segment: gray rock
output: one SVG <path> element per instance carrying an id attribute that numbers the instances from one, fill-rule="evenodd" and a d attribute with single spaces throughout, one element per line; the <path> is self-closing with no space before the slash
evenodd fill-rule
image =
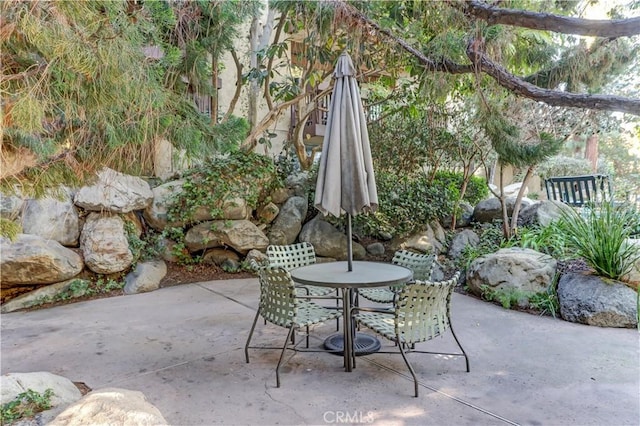
<path id="1" fill-rule="evenodd" d="M 282 207 L 268 234 L 270 244 L 277 245 L 284 245 L 291 244 L 295 242 L 302 227 L 302 223 L 307 215 L 308 203 L 307 198 L 295 196 L 288 199 Z"/>
<path id="2" fill-rule="evenodd" d="M 571 210 L 571 207 L 561 202 L 552 200 L 542 200 L 523 208 L 519 214 L 518 221 L 519 226 L 539 225 L 543 226 L 547 226 L 562 217 L 562 211 L 566 209 Z"/>
<path id="3" fill-rule="evenodd" d="M 448 256 L 455 260 L 461 257 L 464 251 L 468 246 L 475 247 L 479 244 L 480 240 L 479 236 L 473 231 L 469 229 L 465 229 L 454 236 L 450 244 L 448 252 Z"/>
<path id="4" fill-rule="evenodd" d="M 147 292 L 158 289 L 161 281 L 167 273 L 167 267 L 164 261 L 160 260 L 144 262 L 137 265 L 134 271 L 130 272 L 125 278 L 124 294 L 133 294 Z"/>
<path id="5" fill-rule="evenodd" d="M 24 200 L 20 195 L 6 194 L 0 192 L 0 217 L 6 219 L 12 220 L 18 218 L 22 210 Z"/>
<path id="6" fill-rule="evenodd" d="M 456 221 L 456 228 L 461 228 L 470 226 L 473 216 L 474 207 L 467 202 L 462 201 L 459 206 L 460 211 L 459 216 Z M 444 228 L 450 229 L 452 221 L 451 215 L 446 217 L 440 218 L 440 222 Z"/>
<path id="7" fill-rule="evenodd" d="M 135 210 L 141 210 L 146 208 L 151 202 L 153 198 L 153 194 L 148 183 L 141 178 L 120 173 L 108 168 L 104 168 L 98 174 L 98 181 L 93 185 L 82 187 L 75 196 L 75 204 L 78 206 L 90 211 L 122 213 L 126 213 Z"/>
<path id="8" fill-rule="evenodd" d="M 0 239 L 0 274 L 2 278 L 2 289 L 18 286 L 56 283 L 69 279 L 79 274 L 83 268 L 82 258 L 76 252 L 64 247 L 58 242 L 46 239 L 36 235 L 19 234 L 14 242 L 4 238 Z"/>
<path id="9" fill-rule="evenodd" d="M 497 197 L 493 197 L 481 201 L 475 206 L 473 214 L 473 220 L 482 223 L 489 223 L 496 219 L 502 219 L 502 210 L 500 201 Z M 507 214 L 511 217 L 514 208 L 516 197 L 508 197 L 505 201 L 507 208 Z M 522 199 L 521 209 L 533 203 L 532 201 L 526 198 Z"/>
<path id="10" fill-rule="evenodd" d="M 285 181 L 285 186 L 293 191 L 294 196 L 302 197 L 306 199 L 307 194 L 309 177 L 308 172 L 302 171 L 288 176 Z"/>
<path id="11" fill-rule="evenodd" d="M 48 285 L 18 296 L 3 304 L 0 309 L 0 313 L 6 313 L 39 305 L 44 302 L 56 299 L 56 296 L 66 293 L 71 297 L 80 297 L 84 295 L 91 282 L 78 278 L 73 279 Z"/>
<path id="12" fill-rule="evenodd" d="M 606 280 L 598 276 L 575 273 L 566 273 L 560 278 L 557 290 L 561 316 L 567 321 L 604 327 L 637 328 L 637 295 L 634 290 L 619 282 L 612 280 Z"/>
<path id="13" fill-rule="evenodd" d="M 124 222 L 122 218 L 116 215 L 91 213 L 87 218 L 82 231 L 80 239 L 80 244 L 86 266 L 94 272 L 101 274 L 108 274 L 120 272 L 130 267 L 133 261 L 133 255 L 129 247 L 127 236 L 124 226 Z"/>
<path id="14" fill-rule="evenodd" d="M 66 405 L 74 402 L 80 399 L 82 395 L 78 388 L 67 378 L 53 374 L 49 372 L 29 372 L 27 373 L 10 373 L 0 376 L 0 381 L 1 403 L 4 404 L 13 400 L 17 395 L 30 389 L 42 394 L 48 389 L 52 389 L 54 394 L 51 399 L 52 406 Z"/>
<path id="15" fill-rule="evenodd" d="M 323 220 L 320 214 L 313 219 L 305 224 L 300 232 L 299 239 L 302 242 L 308 242 L 313 245 L 317 256 L 331 258 L 339 260 L 347 260 L 347 236 L 329 223 Z M 357 242 L 353 242 L 352 247 L 354 259 L 358 260 L 366 258 L 366 251 L 364 247 Z"/>
<path id="16" fill-rule="evenodd" d="M 47 425 L 54 426 L 114 425 L 141 426 L 159 426 L 168 424 L 158 409 L 147 401 L 142 392 L 116 388 L 103 388 L 89 393 L 78 401 L 68 407 Z"/>
<path id="17" fill-rule="evenodd" d="M 52 196 L 38 199 L 29 199 L 25 202 L 22 217 L 22 226 L 24 234 L 31 234 L 38 235 L 46 239 L 50 239 L 58 242 L 64 246 L 77 246 L 80 232 L 80 223 L 77 209 L 73 203 L 73 195 L 70 190 L 66 188 L 60 191 L 60 198 Z"/>
<path id="18" fill-rule="evenodd" d="M 508 292 L 515 291 L 520 292 L 524 295 L 539 293 L 547 290 L 553 281 L 556 271 L 557 264 L 556 260 L 549 256 L 531 249 L 511 248 L 505 248 L 493 253 L 479 257 L 473 261 L 467 272 L 466 282 L 470 290 L 477 295 L 482 295 L 484 285 L 490 290 Z"/>
<path id="19" fill-rule="evenodd" d="M 366 251 L 370 254 L 376 256 L 383 255 L 385 252 L 385 248 L 383 244 L 381 243 L 377 242 L 371 244 L 366 247 Z"/>
<path id="20" fill-rule="evenodd" d="M 245 254 L 252 249 L 265 250 L 269 243 L 268 238 L 251 222 L 247 220 L 238 220 L 232 221 L 219 220 L 201 223 L 189 229 L 185 236 L 185 244 L 191 252 L 202 250 L 208 248 L 228 246 L 240 253 Z"/>

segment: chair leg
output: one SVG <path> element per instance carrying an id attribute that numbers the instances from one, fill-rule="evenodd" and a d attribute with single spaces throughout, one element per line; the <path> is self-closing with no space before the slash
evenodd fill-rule
<path id="1" fill-rule="evenodd" d="M 255 328 L 258 318 L 260 314 L 260 309 L 258 309 L 251 328 L 250 331 L 245 347 L 245 355 L 246 363 L 249 363 L 249 355 L 248 351 L 251 338 Z"/>
<path id="2" fill-rule="evenodd" d="M 450 329 L 455 340 L 463 354 L 465 358 L 466 364 L 466 371 L 469 372 L 470 372 L 470 368 L 469 361 L 468 357 L 465 351 L 461 345 L 458 339 L 450 322 Z"/>
<path id="3" fill-rule="evenodd" d="M 418 381 L 417 377 L 413 368 L 409 362 L 404 351 L 403 347 L 404 343 L 400 343 L 399 339 L 396 338 L 396 342 L 402 356 L 414 380 L 414 396 L 418 398 L 418 389 L 419 391 Z"/>
<path id="4" fill-rule="evenodd" d="M 293 324 L 289 329 L 289 331 L 282 350 L 278 363 L 276 367 L 276 382 L 278 389 L 280 386 L 279 369 L 284 356 L 285 350 L 286 352 L 287 345 L 292 336 L 294 329 Z"/>

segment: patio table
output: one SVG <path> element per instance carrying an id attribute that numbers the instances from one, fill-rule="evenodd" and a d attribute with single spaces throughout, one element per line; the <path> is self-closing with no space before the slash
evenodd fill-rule
<path id="1" fill-rule="evenodd" d="M 318 263 L 292 269 L 290 273 L 294 281 L 301 284 L 327 287 L 341 289 L 343 298 L 343 338 L 344 346 L 343 351 L 345 371 L 351 372 L 354 367 L 353 352 L 353 324 L 351 320 L 351 310 L 353 303 L 353 291 L 360 288 L 390 286 L 406 283 L 412 279 L 413 273 L 410 269 L 392 264 L 378 262 L 356 261 L 352 262 L 352 271 L 348 271 L 347 261 L 338 262 Z"/>

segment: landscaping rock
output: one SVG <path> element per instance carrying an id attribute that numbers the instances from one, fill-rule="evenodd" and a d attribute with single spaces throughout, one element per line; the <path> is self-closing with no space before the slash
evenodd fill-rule
<path id="1" fill-rule="evenodd" d="M 203 263 L 207 264 L 211 264 L 221 266 L 226 263 L 229 264 L 229 261 L 231 261 L 235 264 L 239 264 L 240 258 L 238 254 L 234 251 L 223 248 L 214 248 L 207 251 L 203 258 Z"/>
<path id="2" fill-rule="evenodd" d="M 571 210 L 571 207 L 561 202 L 552 200 L 542 200 L 523 208 L 519 214 L 518 221 L 519 226 L 525 226 L 536 225 L 547 226 L 553 222 L 559 220 L 562 215 L 562 211 L 566 209 Z"/>
<path id="3" fill-rule="evenodd" d="M 48 389 L 52 389 L 54 394 L 51 399 L 51 403 L 52 407 L 70 404 L 80 399 L 82 395 L 78 388 L 67 378 L 53 374 L 49 372 L 28 372 L 26 373 L 10 373 L 0 376 L 0 381 L 1 403 L 4 404 L 13 400 L 21 393 L 32 390 L 42 394 Z"/>
<path id="4" fill-rule="evenodd" d="M 257 216 L 261 223 L 269 224 L 273 222 L 278 215 L 280 211 L 277 205 L 270 201 L 269 203 L 257 210 Z"/>
<path id="5" fill-rule="evenodd" d="M 566 273 L 560 278 L 557 290 L 561 316 L 567 321 L 604 327 L 633 328 L 637 327 L 637 295 L 634 290 L 619 282 L 592 275 L 577 273 Z"/>
<path id="6" fill-rule="evenodd" d="M 307 199 L 303 197 L 295 196 L 288 199 L 282 207 L 271 228 L 268 234 L 269 243 L 275 245 L 284 245 L 291 244 L 295 242 L 302 227 L 302 224 L 307 215 L 308 203 Z"/>
<path id="7" fill-rule="evenodd" d="M 116 388 L 105 388 L 90 392 L 81 399 L 68 407 L 53 420 L 47 426 L 69 426 L 102 425 L 153 426 L 169 425 L 157 408 L 148 402 L 142 392 Z"/>
<path id="8" fill-rule="evenodd" d="M 251 222 L 247 220 L 240 220 L 232 221 L 218 220 L 201 223 L 195 226 L 190 229 L 185 236 L 185 243 L 188 249 L 192 252 L 208 248 L 228 246 L 240 253 L 245 254 L 252 249 L 265 250 L 269 243 L 268 238 Z"/>
<path id="9" fill-rule="evenodd" d="M 91 271 L 101 274 L 110 274 L 120 272 L 130 267 L 133 261 L 133 255 L 129 247 L 127 236 L 124 226 L 124 222 L 122 218 L 116 215 L 103 214 L 97 213 L 91 213 L 87 218 L 81 234 L 80 243 L 85 263 Z"/>
<path id="10" fill-rule="evenodd" d="M 21 216 L 23 232 L 26 234 L 38 235 L 46 239 L 54 240 L 65 246 L 73 247 L 77 246 L 80 233 L 80 228 L 78 211 L 73 203 L 73 196 L 72 191 L 66 188 L 60 191 L 59 198 L 53 196 L 37 199 L 30 199 L 25 202 L 23 211 Z"/>
<path id="11" fill-rule="evenodd" d="M 160 260 L 140 263 L 136 266 L 135 270 L 129 273 L 125 278 L 124 294 L 133 294 L 151 291 L 158 289 L 161 281 L 167 273 L 167 267 L 164 261 Z"/>
<path id="12" fill-rule="evenodd" d="M 525 294 L 533 294 L 546 291 L 553 281 L 556 271 L 557 264 L 556 260 L 549 256 L 531 249 L 513 248 L 505 248 L 493 253 L 479 257 L 472 262 L 467 273 L 466 282 L 470 290 L 477 295 L 482 295 L 484 286 L 493 291 L 519 291 Z"/>
<path id="13" fill-rule="evenodd" d="M 470 226 L 473 217 L 474 207 L 467 202 L 464 201 L 459 204 L 460 214 L 456 221 L 456 228 L 462 228 Z M 443 227 L 447 229 L 451 228 L 452 220 L 451 216 L 448 216 L 440 218 L 440 222 Z"/>
<path id="14" fill-rule="evenodd" d="M 0 274 L 2 278 L 2 288 L 6 288 L 27 285 L 49 284 L 64 281 L 79 274 L 83 268 L 82 258 L 76 252 L 64 247 L 58 242 L 46 239 L 36 235 L 19 234 L 14 242 L 4 238 L 0 238 Z"/>
<path id="15" fill-rule="evenodd" d="M 436 222 L 427 225 L 425 230 L 415 234 L 406 239 L 400 246 L 400 248 L 417 251 L 423 253 L 443 253 L 445 249 L 445 243 L 446 237 L 443 228 Z"/>
<path id="16" fill-rule="evenodd" d="M 58 297 L 66 293 L 71 297 L 80 297 L 84 295 L 89 285 L 89 281 L 78 278 L 74 278 L 69 280 L 48 285 L 18 296 L 3 304 L 0 309 L 0 313 L 7 313 L 36 306 L 54 300 Z"/>
<path id="17" fill-rule="evenodd" d="M 148 183 L 142 179 L 138 177 L 123 174 L 108 168 L 104 168 L 98 174 L 98 181 L 93 185 L 82 187 L 75 196 L 75 204 L 78 206 L 90 211 L 122 213 L 126 213 L 135 210 L 145 209 L 151 202 L 153 198 L 153 193 Z"/>
<path id="18" fill-rule="evenodd" d="M 480 240 L 479 236 L 473 231 L 468 229 L 465 229 L 454 236 L 450 244 L 448 252 L 448 256 L 454 260 L 459 259 L 462 255 L 466 247 L 470 246 L 475 247 L 479 244 Z"/>
<path id="19" fill-rule="evenodd" d="M 385 248 L 383 244 L 381 243 L 375 243 L 371 244 L 366 247 L 366 251 L 370 254 L 376 256 L 380 256 L 384 254 L 385 252 Z"/>
<path id="20" fill-rule="evenodd" d="M 482 223 L 490 223 L 494 220 L 498 219 L 498 220 L 502 219 L 502 209 L 500 201 L 497 197 L 493 197 L 481 201 L 475 206 L 473 216 L 474 221 Z M 508 197 L 505 201 L 507 208 L 507 213 L 509 217 L 512 215 L 516 197 Z M 532 201 L 523 197 L 521 207 L 522 209 L 532 204 Z"/>
<path id="21" fill-rule="evenodd" d="M 18 218 L 21 212 L 24 203 L 24 199 L 20 196 L 11 194 L 5 194 L 0 192 L 0 218 L 12 220 Z"/>
<path id="22" fill-rule="evenodd" d="M 308 242 L 313 245 L 317 256 L 331 258 L 341 260 L 347 260 L 347 236 L 332 225 L 322 219 L 320 213 L 315 218 L 305 224 L 302 229 L 299 236 L 300 242 Z M 366 258 L 366 251 L 364 247 L 356 242 L 352 243 L 353 258 L 357 260 Z"/>

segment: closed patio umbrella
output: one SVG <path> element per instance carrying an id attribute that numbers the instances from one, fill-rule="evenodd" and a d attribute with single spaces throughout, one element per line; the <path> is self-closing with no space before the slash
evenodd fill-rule
<path id="1" fill-rule="evenodd" d="M 347 213 L 347 246 L 348 270 L 352 271 L 352 232 L 351 217 L 366 211 L 374 212 L 378 206 L 377 192 L 365 116 L 359 89 L 355 77 L 355 68 L 349 55 L 345 52 L 338 59 L 333 76 L 335 80 L 320 160 L 314 204 L 324 215 L 331 214 L 338 218 L 341 214 Z"/>

